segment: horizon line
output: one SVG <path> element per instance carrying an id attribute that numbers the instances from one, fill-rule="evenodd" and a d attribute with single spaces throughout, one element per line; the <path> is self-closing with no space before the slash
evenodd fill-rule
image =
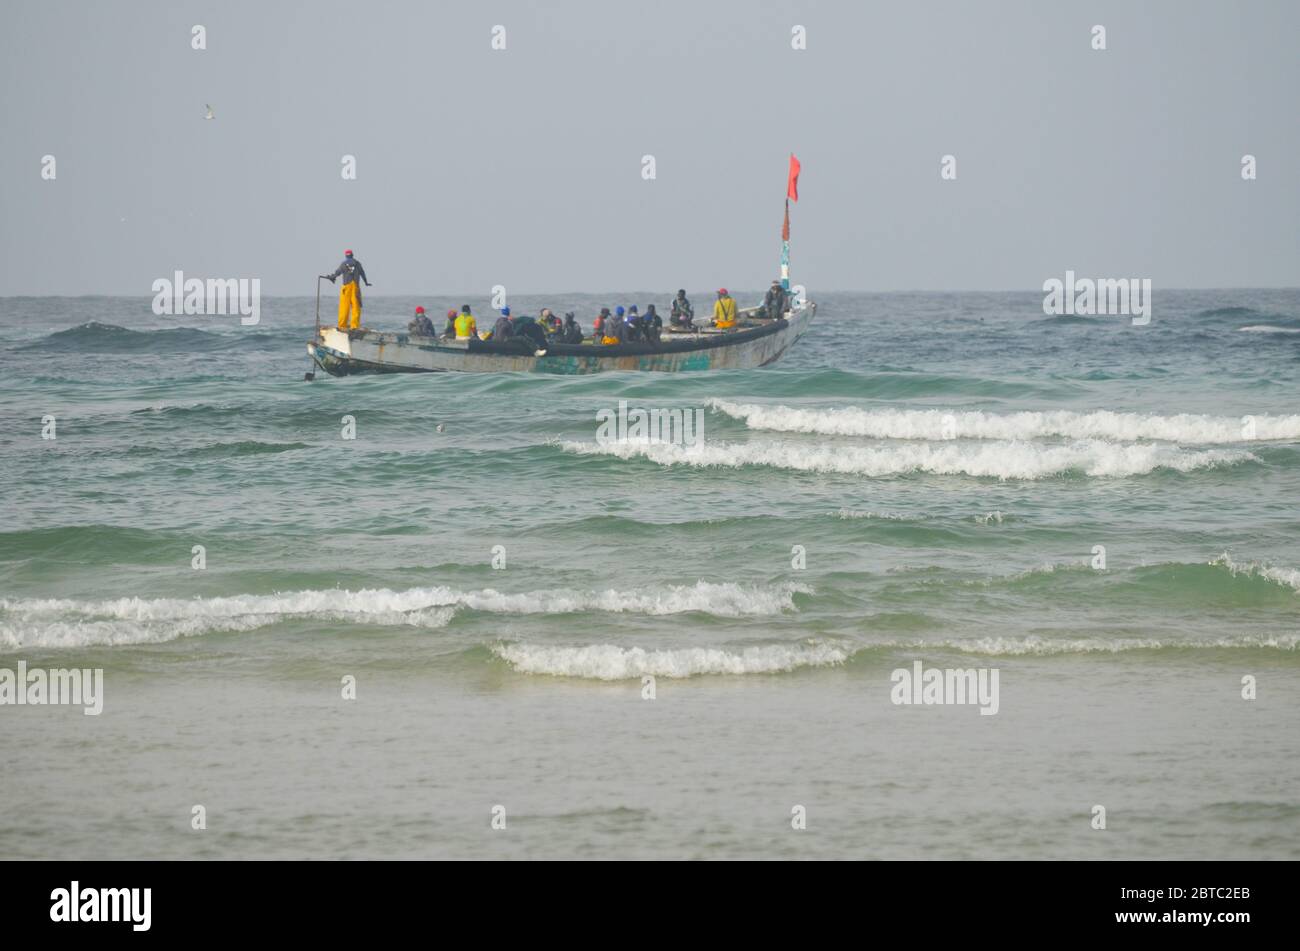
<path id="1" fill-rule="evenodd" d="M 1041 288 L 953 289 L 901 288 L 875 289 L 836 288 L 821 290 L 826 294 L 970 294 L 1044 293 Z M 0 294 L 0 300 L 29 298 L 36 299 L 59 299 L 128 298 L 151 299 L 158 294 L 114 293 L 95 292 L 79 294 Z M 1300 285 L 1208 285 L 1204 286 L 1173 286 L 1161 288 L 1162 291 L 1277 291 L 1300 290 Z M 620 295 L 658 293 L 673 295 L 673 291 L 648 291 L 642 289 L 631 291 L 626 290 L 564 291 L 524 291 L 510 292 L 510 297 L 562 296 L 572 294 L 587 295 Z M 438 297 L 451 297 L 471 299 L 476 295 L 459 292 L 420 292 L 381 294 L 371 292 L 365 296 L 372 299 L 410 298 L 419 296 Z M 271 298 L 284 298 L 315 297 L 313 293 L 297 294 L 266 294 Z"/>

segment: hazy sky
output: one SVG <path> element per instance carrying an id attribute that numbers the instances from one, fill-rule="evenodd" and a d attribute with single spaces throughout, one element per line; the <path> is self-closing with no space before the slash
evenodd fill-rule
<path id="1" fill-rule="evenodd" d="M 777 272 L 788 153 L 802 159 L 801 200 L 793 212 L 792 280 L 817 289 L 1037 289 L 1051 276 L 1150 277 L 1156 287 L 1300 286 L 1300 3 L 1294 2 L 758 2 L 165 2 L 9 0 L 0 37 L 0 294 L 150 294 L 151 282 L 180 268 L 193 277 L 261 277 L 263 294 L 313 294 L 315 275 L 334 266 L 346 246 L 355 249 L 380 293 L 548 292 L 764 286 Z M 1241 156 L 1257 156 L 1258 181 L 1241 180 Z M 942 155 L 956 155 L 957 181 L 940 180 Z M 1092 25 L 1107 27 L 1107 51 L 1091 50 Z M 192 25 L 207 27 L 207 50 L 191 50 Z M 790 49 L 793 25 L 807 27 L 807 50 Z M 341 179 L 343 155 L 356 156 L 357 180 Z M 56 156 L 57 179 L 41 180 L 43 155 Z M 506 26 L 506 50 L 490 49 L 495 24 Z M 657 178 L 642 180 L 644 154 L 655 156 Z"/>

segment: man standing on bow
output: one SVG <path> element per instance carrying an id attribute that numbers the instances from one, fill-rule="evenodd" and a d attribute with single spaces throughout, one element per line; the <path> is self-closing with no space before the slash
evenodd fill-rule
<path id="1" fill-rule="evenodd" d="M 355 259 L 351 250 L 346 250 L 344 259 L 333 274 L 321 275 L 333 283 L 340 275 L 344 278 L 339 305 L 338 330 L 359 330 L 361 325 L 362 300 L 360 287 L 361 281 L 370 286 L 364 269 L 359 261 Z"/>

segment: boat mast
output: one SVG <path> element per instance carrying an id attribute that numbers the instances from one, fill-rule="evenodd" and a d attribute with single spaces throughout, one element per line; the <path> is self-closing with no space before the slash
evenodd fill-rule
<path id="1" fill-rule="evenodd" d="M 782 230 L 781 283 L 784 290 L 788 291 L 790 287 L 789 277 L 790 201 L 798 201 L 797 185 L 801 166 L 796 156 L 791 152 L 790 160 L 784 218 Z"/>
<path id="2" fill-rule="evenodd" d="M 787 197 L 785 204 L 785 212 L 782 233 L 782 245 L 780 270 L 782 288 L 788 291 L 790 286 L 789 279 L 789 268 L 790 254 L 789 239 L 790 235 L 789 222 L 789 198 Z"/>

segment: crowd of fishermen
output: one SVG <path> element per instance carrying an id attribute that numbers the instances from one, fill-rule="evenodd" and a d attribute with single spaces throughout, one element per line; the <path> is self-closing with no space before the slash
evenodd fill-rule
<path id="1" fill-rule="evenodd" d="M 407 331 L 412 335 L 464 341 L 476 338 L 488 341 L 503 342 L 515 339 L 527 340 L 540 350 L 554 344 L 584 344 L 616 345 L 635 342 L 660 343 L 665 324 L 654 303 L 647 305 L 643 314 L 636 305 L 601 308 L 594 320 L 591 335 L 586 334 L 570 311 L 561 319 L 549 308 L 543 308 L 537 316 L 513 315 L 509 306 L 502 307 L 492 327 L 481 333 L 469 304 L 459 310 L 447 310 L 445 325 L 438 331 L 422 306 L 416 308 L 414 319 L 408 324 Z M 692 332 L 702 329 L 695 324 L 695 312 L 683 288 L 672 301 L 669 317 L 669 331 Z M 789 294 L 779 280 L 773 282 L 755 316 L 776 319 L 782 317 L 791 305 Z M 736 303 L 725 288 L 719 288 L 709 326 L 724 330 L 735 327 L 738 315 Z"/>

